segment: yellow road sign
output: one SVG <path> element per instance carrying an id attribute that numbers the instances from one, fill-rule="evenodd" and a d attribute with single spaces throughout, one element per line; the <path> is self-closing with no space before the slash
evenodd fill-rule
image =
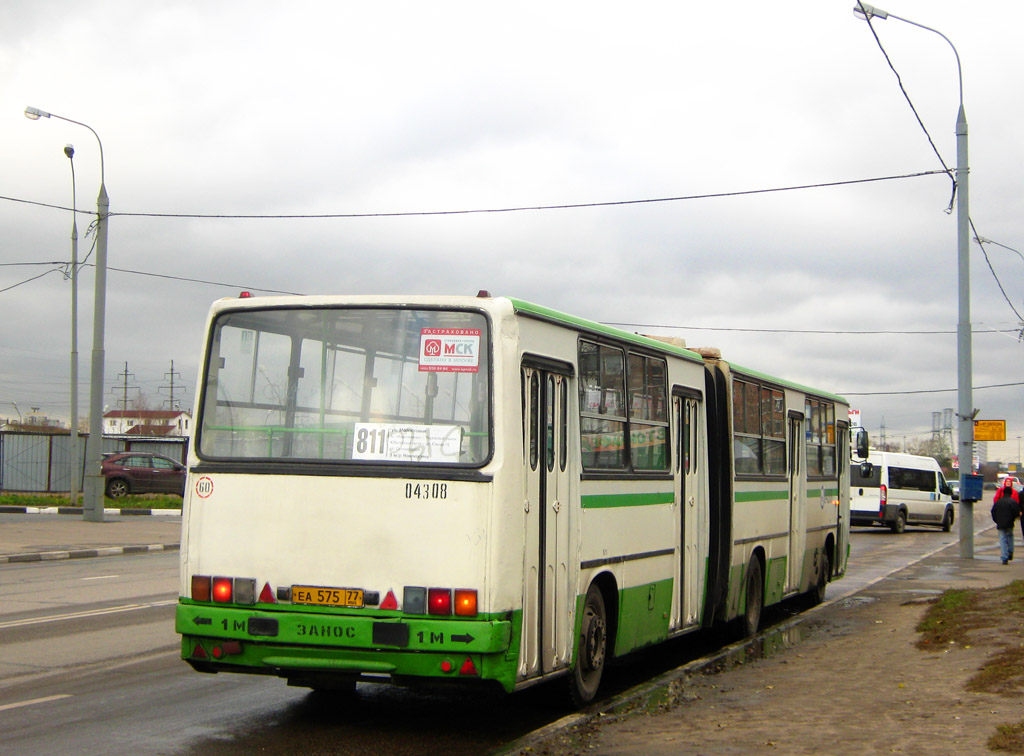
<path id="1" fill-rule="evenodd" d="M 974 420 L 974 437 L 975 441 L 1006 441 L 1006 435 L 1005 420 Z"/>

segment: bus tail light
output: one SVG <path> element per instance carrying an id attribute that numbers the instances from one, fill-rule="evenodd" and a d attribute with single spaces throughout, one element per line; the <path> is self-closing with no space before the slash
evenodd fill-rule
<path id="1" fill-rule="evenodd" d="M 444 588 L 430 588 L 428 591 L 428 614 L 435 615 L 443 615 L 447 616 L 452 614 L 452 593 L 450 589 Z"/>
<path id="2" fill-rule="evenodd" d="M 255 589 L 256 581 L 252 579 L 235 578 L 233 582 L 233 587 L 234 603 L 250 605 L 256 603 L 256 594 Z"/>
<path id="3" fill-rule="evenodd" d="M 475 665 L 470 657 L 467 657 L 463 663 L 459 671 L 459 675 L 470 676 L 479 676 L 479 673 Z"/>
<path id="4" fill-rule="evenodd" d="M 884 518 L 886 505 L 887 505 L 887 486 L 883 484 L 884 485 L 880 485 L 880 518 Z"/>
<path id="5" fill-rule="evenodd" d="M 455 597 L 454 612 L 456 616 L 477 616 L 477 591 L 472 589 L 456 589 L 454 593 Z"/>
<path id="6" fill-rule="evenodd" d="M 210 576 L 203 576 L 193 575 L 191 579 L 191 598 L 196 601 L 200 601 L 207 602 L 211 601 L 211 580 Z"/>
<path id="7" fill-rule="evenodd" d="M 212 593 L 213 601 L 219 603 L 231 603 L 233 595 L 232 579 L 227 577 L 214 577 L 212 583 Z"/>
<path id="8" fill-rule="evenodd" d="M 403 611 L 409 614 L 426 614 L 426 604 L 427 592 L 424 587 L 414 586 L 405 586 L 403 593 Z"/>
<path id="9" fill-rule="evenodd" d="M 269 584 L 270 583 L 265 583 L 258 599 L 259 603 L 271 603 L 269 604 L 277 603 L 274 593 Z"/>

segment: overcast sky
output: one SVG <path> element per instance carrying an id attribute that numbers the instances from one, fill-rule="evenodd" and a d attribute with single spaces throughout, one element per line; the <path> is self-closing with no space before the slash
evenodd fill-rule
<path id="1" fill-rule="evenodd" d="M 718 345 L 727 360 L 848 396 L 874 438 L 927 438 L 936 412 L 956 407 L 956 212 L 948 213 L 953 182 L 939 171 L 956 166 L 957 67 L 952 48 L 938 35 L 892 18 L 872 23 L 924 125 L 919 124 L 868 24 L 852 15 L 853 0 L 738 1 L 730 3 L 608 2 L 176 2 L 5 0 L 0 18 L 0 418 L 32 411 L 68 418 L 71 284 L 60 271 L 70 259 L 72 181 L 64 144 L 74 144 L 78 209 L 94 212 L 101 171 L 97 141 L 87 129 L 55 119 L 27 120 L 26 105 L 89 124 L 101 137 L 110 204 L 105 399 L 116 409 L 125 378 L 157 408 L 167 405 L 171 380 L 186 409 L 192 405 L 205 315 L 212 300 L 240 292 L 473 294 L 484 288 L 636 331 L 682 337 L 691 346 Z M 1024 4 L 995 0 L 892 0 L 885 10 L 945 33 L 959 51 L 970 134 L 970 216 L 985 243 L 971 248 L 974 405 L 983 419 L 1006 419 L 1009 442 L 990 445 L 990 457 L 1014 459 L 1024 430 L 1024 352 L 1017 331 L 1024 306 L 1024 184 L 1021 180 Z M 80 416 L 88 412 L 94 272 L 89 258 L 79 283 Z M 429 215 L 434 212 L 625 202 L 668 198 L 672 201 L 494 213 Z M 273 219 L 176 216 L 364 214 L 377 217 Z M 80 258 L 93 244 L 86 213 L 78 215 Z M 747 193 L 822 184 L 836 186 Z"/>

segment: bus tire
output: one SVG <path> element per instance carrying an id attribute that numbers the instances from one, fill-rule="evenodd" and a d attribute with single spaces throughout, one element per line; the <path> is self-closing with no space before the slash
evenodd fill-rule
<path id="1" fill-rule="evenodd" d="M 952 505 L 946 508 L 942 522 L 942 531 L 947 533 L 951 531 L 954 520 L 954 515 Z"/>
<path id="2" fill-rule="evenodd" d="M 764 585 L 760 560 L 754 555 L 751 559 L 747 569 L 745 599 L 745 610 L 741 618 L 741 628 L 742 637 L 746 638 L 756 634 L 759 628 L 764 599 Z"/>
<path id="3" fill-rule="evenodd" d="M 907 515 L 905 511 L 901 509 L 897 514 L 896 518 L 890 526 L 891 531 L 897 534 L 901 534 L 905 532 L 907 521 Z"/>
<path id="4" fill-rule="evenodd" d="M 581 707 L 593 700 L 596 696 L 606 662 L 608 638 L 607 618 L 605 604 L 602 593 L 596 584 L 592 583 L 589 588 L 583 606 L 579 636 L 577 640 L 576 658 L 569 681 L 569 696 L 574 706 Z"/>

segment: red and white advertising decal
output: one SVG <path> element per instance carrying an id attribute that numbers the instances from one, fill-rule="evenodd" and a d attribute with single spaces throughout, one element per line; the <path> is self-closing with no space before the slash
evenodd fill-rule
<path id="1" fill-rule="evenodd" d="M 418 370 L 422 372 L 462 372 L 475 373 L 479 371 L 481 340 L 481 329 L 461 329 L 423 328 L 421 334 Z"/>

